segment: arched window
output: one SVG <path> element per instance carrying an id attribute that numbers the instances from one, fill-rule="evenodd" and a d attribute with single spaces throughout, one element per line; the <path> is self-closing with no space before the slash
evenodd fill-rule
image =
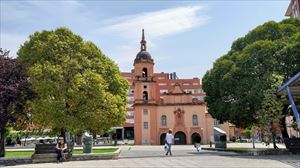
<path id="1" fill-rule="evenodd" d="M 198 119 L 197 115 L 193 115 L 192 117 L 192 121 L 193 125 L 198 125 Z"/>
<path id="2" fill-rule="evenodd" d="M 147 72 L 147 68 L 143 68 L 142 71 L 142 77 L 147 77 L 148 76 Z"/>
<path id="3" fill-rule="evenodd" d="M 143 100 L 148 100 L 148 95 L 147 91 L 144 91 L 143 94 Z"/>
<path id="4" fill-rule="evenodd" d="M 161 120 L 161 122 L 162 126 L 166 126 L 167 124 L 167 119 L 166 115 L 162 115 Z"/>

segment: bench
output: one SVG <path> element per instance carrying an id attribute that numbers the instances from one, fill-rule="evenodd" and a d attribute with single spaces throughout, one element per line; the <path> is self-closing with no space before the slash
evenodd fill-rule
<path id="1" fill-rule="evenodd" d="M 56 144 L 36 144 L 35 149 L 35 151 L 33 155 L 32 156 L 33 163 L 38 163 L 51 162 L 55 162 L 57 161 Z M 66 152 L 65 157 L 66 161 L 67 160 L 72 157 L 72 153 L 73 145 L 71 144 L 69 145 L 68 143 Z"/>

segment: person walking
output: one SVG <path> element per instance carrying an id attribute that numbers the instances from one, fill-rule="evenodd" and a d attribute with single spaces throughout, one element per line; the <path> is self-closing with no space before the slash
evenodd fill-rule
<path id="1" fill-rule="evenodd" d="M 167 149 L 167 153 L 164 155 L 168 155 L 168 154 L 172 155 L 171 148 L 172 142 L 173 144 L 174 136 L 172 135 L 172 131 L 170 128 L 168 132 L 166 135 L 166 136 L 165 140 L 168 147 Z"/>
<path id="2" fill-rule="evenodd" d="M 196 136 L 194 139 L 194 145 L 198 152 L 201 150 L 201 143 L 200 145 L 201 141 L 201 137 L 200 136 Z"/>

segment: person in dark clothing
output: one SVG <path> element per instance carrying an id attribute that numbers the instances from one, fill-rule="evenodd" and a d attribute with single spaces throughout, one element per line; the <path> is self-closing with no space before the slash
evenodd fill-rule
<path id="1" fill-rule="evenodd" d="M 201 143 L 200 145 L 201 141 L 201 137 L 200 136 L 196 136 L 194 139 L 194 145 L 198 152 L 199 152 L 200 149 L 201 151 Z"/>
<path id="2" fill-rule="evenodd" d="M 56 145 L 57 157 L 57 162 L 65 160 L 64 159 L 64 153 L 67 149 L 67 146 L 64 142 L 63 138 L 60 138 L 58 144 Z"/>

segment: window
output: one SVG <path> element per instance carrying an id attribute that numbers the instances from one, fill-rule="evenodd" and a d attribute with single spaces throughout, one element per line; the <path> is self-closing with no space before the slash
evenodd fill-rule
<path id="1" fill-rule="evenodd" d="M 214 119 L 214 126 L 219 126 L 220 124 L 218 120 L 216 119 Z"/>
<path id="2" fill-rule="evenodd" d="M 185 89 L 184 91 L 187 93 L 193 93 L 193 89 Z"/>
<path id="3" fill-rule="evenodd" d="M 198 119 L 197 115 L 193 115 L 192 118 L 192 122 L 194 126 L 197 125 L 198 125 Z"/>
<path id="4" fill-rule="evenodd" d="M 134 116 L 134 111 L 127 111 L 126 114 L 127 112 L 127 116 Z"/>
<path id="5" fill-rule="evenodd" d="M 168 93 L 168 90 L 164 89 L 160 90 L 160 92 L 161 94 L 166 93 Z"/>
<path id="6" fill-rule="evenodd" d="M 292 8 L 293 12 L 293 17 L 296 18 L 297 18 L 299 14 L 298 11 L 298 7 L 297 0 L 295 0 L 293 6 L 293 10 Z"/>
<path id="7" fill-rule="evenodd" d="M 144 89 L 148 88 L 147 87 L 147 85 L 144 85 Z"/>
<path id="8" fill-rule="evenodd" d="M 133 124 L 134 123 L 134 119 L 126 119 L 126 123 Z"/>
<path id="9" fill-rule="evenodd" d="M 134 93 L 134 89 L 129 89 L 128 92 L 128 94 L 133 94 Z"/>
<path id="10" fill-rule="evenodd" d="M 127 99 L 129 101 L 134 101 L 134 97 L 130 96 L 128 96 Z"/>
<path id="11" fill-rule="evenodd" d="M 161 122 L 162 126 L 166 126 L 167 124 L 167 119 L 166 115 L 162 115 L 161 120 Z"/>
<path id="12" fill-rule="evenodd" d="M 148 129 L 148 122 L 144 122 L 144 129 Z"/>
<path id="13" fill-rule="evenodd" d="M 143 94 L 143 100 L 148 100 L 148 95 L 147 91 L 144 91 Z"/>
<path id="14" fill-rule="evenodd" d="M 294 6 L 294 13 L 293 11 L 294 18 L 297 18 L 298 16 L 298 11 L 297 6 Z"/>
<path id="15" fill-rule="evenodd" d="M 148 115 L 148 109 L 143 109 L 143 113 L 144 115 Z"/>
<path id="16" fill-rule="evenodd" d="M 191 98 L 195 98 L 201 101 L 204 101 L 204 96 L 194 96 Z"/>
<path id="17" fill-rule="evenodd" d="M 201 93 L 201 89 L 194 89 L 194 94 L 197 94 Z"/>
<path id="18" fill-rule="evenodd" d="M 147 72 L 147 68 L 143 68 L 142 71 L 142 77 L 147 77 L 148 76 Z"/>
<path id="19" fill-rule="evenodd" d="M 127 108 L 133 108 L 133 104 L 127 104 Z"/>

